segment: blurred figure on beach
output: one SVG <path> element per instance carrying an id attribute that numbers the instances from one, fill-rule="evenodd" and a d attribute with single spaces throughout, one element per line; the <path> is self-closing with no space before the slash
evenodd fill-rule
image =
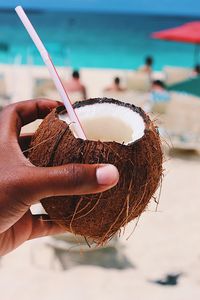
<path id="1" fill-rule="evenodd" d="M 148 55 L 145 59 L 145 62 L 143 66 L 139 67 L 138 71 L 146 73 L 150 75 L 152 74 L 153 68 L 153 64 L 154 62 L 153 57 L 149 56 Z"/>
<path id="2" fill-rule="evenodd" d="M 72 73 L 71 79 L 64 83 L 64 86 L 67 92 L 72 93 L 78 93 L 82 94 L 83 100 L 87 98 L 87 95 L 86 88 L 82 83 L 80 79 L 80 75 L 79 71 L 75 70 Z"/>
<path id="3" fill-rule="evenodd" d="M 200 76 L 200 64 L 196 64 L 192 72 L 191 77 L 195 77 Z"/>
<path id="4" fill-rule="evenodd" d="M 150 97 L 151 101 L 156 102 L 165 102 L 169 100 L 169 94 L 163 81 L 159 80 L 154 80 L 152 83 L 151 91 L 150 93 Z"/>
<path id="5" fill-rule="evenodd" d="M 150 91 L 145 108 L 144 108 L 146 112 L 150 112 L 153 111 L 153 107 L 157 105 L 162 106 L 164 107 L 166 103 L 170 100 L 170 95 L 166 88 L 165 84 L 163 81 L 159 80 L 154 80 L 152 83 L 151 91 Z"/>
<path id="6" fill-rule="evenodd" d="M 116 92 L 120 92 L 125 91 L 125 87 L 124 89 L 121 85 L 121 82 L 119 77 L 115 77 L 113 81 L 112 85 L 111 85 L 106 88 L 105 87 L 105 91 L 109 91 L 109 92 L 111 91 Z"/>

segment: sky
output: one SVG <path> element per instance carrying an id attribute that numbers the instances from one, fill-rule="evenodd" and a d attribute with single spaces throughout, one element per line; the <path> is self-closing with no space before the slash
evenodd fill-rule
<path id="1" fill-rule="evenodd" d="M 18 5 L 22 5 L 26 8 L 38 8 L 59 9 L 57 10 L 64 9 L 68 10 L 95 11 L 93 10 L 100 11 L 125 12 L 146 13 L 166 14 L 181 15 L 190 15 L 195 16 L 200 18 L 200 0 L 11 0 L 3 1 L 5 0 L 0 0 L 0 8 L 12 8 Z"/>

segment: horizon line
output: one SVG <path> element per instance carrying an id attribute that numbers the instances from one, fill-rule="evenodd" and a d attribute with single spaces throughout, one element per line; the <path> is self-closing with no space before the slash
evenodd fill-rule
<path id="1" fill-rule="evenodd" d="M 109 9 L 105 10 L 106 9 L 100 9 L 96 10 L 92 8 L 90 9 L 70 8 L 71 9 L 63 8 L 32 8 L 24 6 L 24 8 L 27 12 L 32 13 L 38 13 L 53 12 L 51 11 L 57 12 L 84 13 L 92 13 L 113 14 L 118 14 L 139 15 L 159 16 L 168 17 L 188 17 L 196 18 L 200 19 L 200 17 L 199 13 L 193 14 L 177 13 L 173 13 L 155 12 L 143 11 L 113 10 Z M 1 7 L 0 5 L 0 12 L 10 12 L 14 11 L 15 7 L 9 7 L 11 6 L 5 7 Z"/>

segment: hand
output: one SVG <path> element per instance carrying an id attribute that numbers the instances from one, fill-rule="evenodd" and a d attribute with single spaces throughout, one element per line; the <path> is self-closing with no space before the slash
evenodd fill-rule
<path id="1" fill-rule="evenodd" d="M 30 136 L 20 137 L 20 133 L 21 127 L 33 121 L 44 117 L 54 108 L 59 105 L 56 101 L 46 100 L 31 100 L 14 104 L 6 107 L 0 114 L 0 212 L 0 255 L 4 255 L 14 249 L 27 240 L 48 235 L 61 233 L 65 230 L 52 221 L 43 222 L 48 216 L 31 214 L 30 207 L 41 199 L 47 197 L 59 195 L 86 194 L 98 193 L 107 190 L 117 183 L 119 176 L 117 169 L 111 165 L 94 165 L 72 164 L 56 167 L 46 168 L 36 167 L 30 163 L 21 150 L 27 148 L 30 141 Z"/>

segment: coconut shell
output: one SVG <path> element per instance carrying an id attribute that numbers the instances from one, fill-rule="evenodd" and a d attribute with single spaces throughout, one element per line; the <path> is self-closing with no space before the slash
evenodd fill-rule
<path id="1" fill-rule="evenodd" d="M 162 176 L 162 159 L 163 159 L 159 134 L 157 129 L 143 110 L 130 104 L 126 104 L 113 99 L 92 99 L 76 103 L 74 106 L 76 108 L 94 103 L 98 103 L 109 102 L 128 107 L 140 114 L 144 121 L 145 125 L 145 131 L 142 138 L 128 145 L 124 145 L 116 142 L 107 142 L 84 140 L 74 137 L 68 125 L 57 117 L 64 109 L 64 107 L 60 107 L 52 111 L 43 121 L 36 132 L 33 138 L 29 155 L 30 161 L 36 166 L 44 167 L 55 166 L 71 163 L 85 163 L 89 164 L 104 163 L 109 163 L 114 165 L 118 168 L 120 176 L 118 184 L 111 189 L 102 193 L 93 195 L 49 197 L 40 201 L 52 220 L 65 227 L 67 231 L 93 239 L 99 244 L 103 244 L 115 234 L 120 228 L 125 226 L 130 221 L 141 215 L 158 187 Z"/>

